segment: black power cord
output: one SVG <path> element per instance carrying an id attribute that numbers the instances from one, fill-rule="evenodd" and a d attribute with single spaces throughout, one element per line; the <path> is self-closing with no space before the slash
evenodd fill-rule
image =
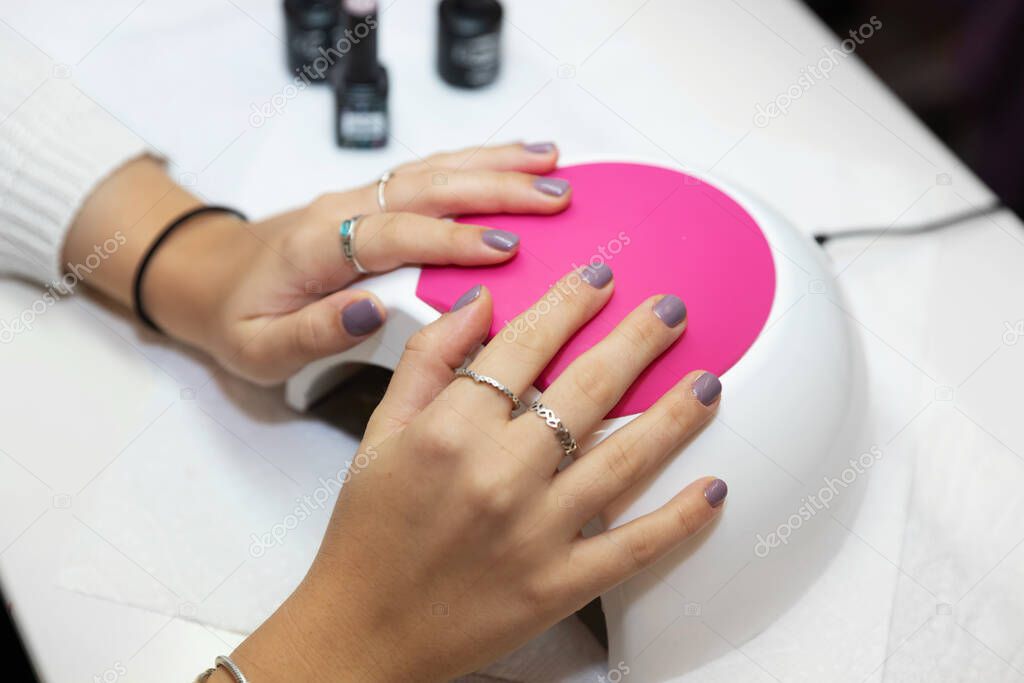
<path id="1" fill-rule="evenodd" d="M 909 236 L 935 231 L 954 226 L 969 220 L 994 214 L 1007 208 L 1001 201 L 997 200 L 986 206 L 968 210 L 932 221 L 906 227 L 895 228 L 894 226 L 882 227 L 869 227 L 848 229 L 829 233 L 817 233 L 812 236 L 820 246 L 832 240 L 876 235 Z"/>

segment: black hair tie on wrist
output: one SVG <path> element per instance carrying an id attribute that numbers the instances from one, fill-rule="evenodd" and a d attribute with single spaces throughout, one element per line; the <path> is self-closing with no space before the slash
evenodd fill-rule
<path id="1" fill-rule="evenodd" d="M 210 213 L 227 213 L 247 222 L 247 217 L 238 210 L 223 206 L 203 206 L 186 212 L 167 225 L 152 242 L 140 261 L 135 273 L 132 286 L 133 310 L 138 319 L 145 325 L 156 332 L 164 333 L 146 312 L 142 304 L 141 289 L 144 274 L 149 263 L 157 250 L 166 239 L 178 228 L 197 216 Z"/>

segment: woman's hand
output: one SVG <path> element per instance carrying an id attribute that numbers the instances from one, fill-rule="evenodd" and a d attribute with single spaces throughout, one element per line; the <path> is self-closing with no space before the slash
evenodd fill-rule
<path id="1" fill-rule="evenodd" d="M 396 169 L 385 190 L 388 213 L 379 212 L 376 182 L 350 191 L 325 195 L 303 208 L 250 224 L 219 213 L 199 216 L 178 229 L 159 247 L 145 274 L 141 296 L 147 312 L 168 334 L 210 353 L 224 367 L 262 385 L 282 382 L 312 360 L 343 351 L 367 338 L 385 322 L 387 311 L 371 294 L 350 287 L 360 276 L 343 256 L 338 228 L 343 220 L 362 213 L 354 244 L 360 264 L 372 272 L 384 272 L 405 264 L 487 265 L 512 259 L 519 245 L 516 234 L 441 220 L 445 216 L 475 213 L 556 213 L 567 207 L 572 192 L 565 181 L 538 177 L 555 169 L 558 154 L 554 144 L 514 144 L 439 154 Z M 65 245 L 65 260 L 70 264 L 84 263 L 96 246 L 120 230 L 124 244 L 88 276 L 87 283 L 130 305 L 131 278 L 144 251 L 160 228 L 201 202 L 173 183 L 155 160 L 141 159 L 127 165 L 99 187 L 79 213 Z"/>
<path id="2" fill-rule="evenodd" d="M 532 411 L 510 418 L 510 399 L 492 388 L 452 374 L 484 339 L 491 321 L 492 302 L 486 289 L 474 288 L 450 311 L 411 339 L 383 400 L 372 417 L 316 559 L 304 582 L 276 613 L 233 654 L 236 662 L 253 681 L 440 681 L 475 669 L 500 657 L 618 583 L 646 567 L 713 520 L 725 496 L 725 483 L 711 476 L 695 481 L 655 512 L 588 539 L 580 535 L 584 524 L 618 502 L 711 418 L 719 402 L 720 384 L 710 373 L 693 372 L 643 414 L 559 472 L 563 450 L 551 427 Z M 589 435 L 647 365 L 679 338 L 685 327 L 685 305 L 670 294 L 646 299 L 601 342 L 579 358 L 539 397 L 577 438 Z M 526 391 L 564 343 L 609 300 L 614 286 L 607 266 L 570 274 L 548 292 L 541 320 L 518 335 L 498 334 L 470 364 L 471 369 L 499 380 L 517 394 Z"/>

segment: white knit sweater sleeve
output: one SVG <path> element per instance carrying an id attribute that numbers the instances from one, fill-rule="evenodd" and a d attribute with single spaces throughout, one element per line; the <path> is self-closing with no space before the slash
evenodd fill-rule
<path id="1" fill-rule="evenodd" d="M 59 279 L 62 273 L 61 253 L 67 230 L 84 200 L 103 179 L 129 160 L 147 152 L 147 144 L 76 87 L 55 64 L 7 28 L 0 25 L 0 209 L 0 273 L 16 275 L 46 284 Z"/>

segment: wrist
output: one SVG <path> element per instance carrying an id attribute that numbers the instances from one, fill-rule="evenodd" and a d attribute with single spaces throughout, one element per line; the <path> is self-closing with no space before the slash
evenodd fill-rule
<path id="1" fill-rule="evenodd" d="M 277 611 L 234 651 L 232 658 L 248 678 L 267 683 L 301 681 L 308 683 L 345 683 L 350 681 L 362 683 L 384 683 L 397 679 L 382 664 L 387 658 L 378 654 L 382 642 L 374 642 L 373 635 L 353 624 L 351 606 L 342 606 L 325 597 L 322 591 L 310 590 L 305 582 L 280 606 Z"/>
<path id="2" fill-rule="evenodd" d="M 204 203 L 168 177 L 161 162 L 145 156 L 128 162 L 100 184 L 87 199 L 73 221 L 64 245 L 63 258 L 69 270 L 84 274 L 81 281 L 127 307 L 133 305 L 133 283 L 140 262 L 158 237 L 173 221 L 189 211 L 201 207 Z M 143 277 L 141 295 L 143 309 L 169 335 L 211 353 L 218 341 L 220 319 L 235 271 L 249 261 L 238 250 L 252 248 L 252 240 L 231 239 L 240 233 L 240 220 L 225 214 L 208 214 L 195 217 L 175 230 L 154 252 Z M 97 260 L 96 252 L 102 246 L 104 251 L 102 263 L 98 267 L 80 268 Z M 117 244 L 117 249 L 106 248 L 107 244 Z"/>
<path id="3" fill-rule="evenodd" d="M 194 216 L 179 226 L 155 249 L 143 274 L 139 289 L 140 303 L 147 314 L 167 335 L 215 355 L 223 329 L 227 325 L 225 308 L 228 302 L 231 285 L 241 275 L 235 270 L 251 261 L 238 253 L 247 241 L 237 239 L 244 229 L 244 221 L 227 213 L 213 212 Z"/>
<path id="4" fill-rule="evenodd" d="M 86 200 L 73 221 L 65 240 L 62 259 L 68 272 L 74 273 L 81 281 L 125 306 L 131 306 L 131 285 L 137 265 L 157 234 L 175 217 L 202 202 L 173 182 L 166 174 L 161 163 L 149 157 L 141 157 L 128 162 L 100 184 Z M 96 262 L 101 253 L 102 261 Z"/>

